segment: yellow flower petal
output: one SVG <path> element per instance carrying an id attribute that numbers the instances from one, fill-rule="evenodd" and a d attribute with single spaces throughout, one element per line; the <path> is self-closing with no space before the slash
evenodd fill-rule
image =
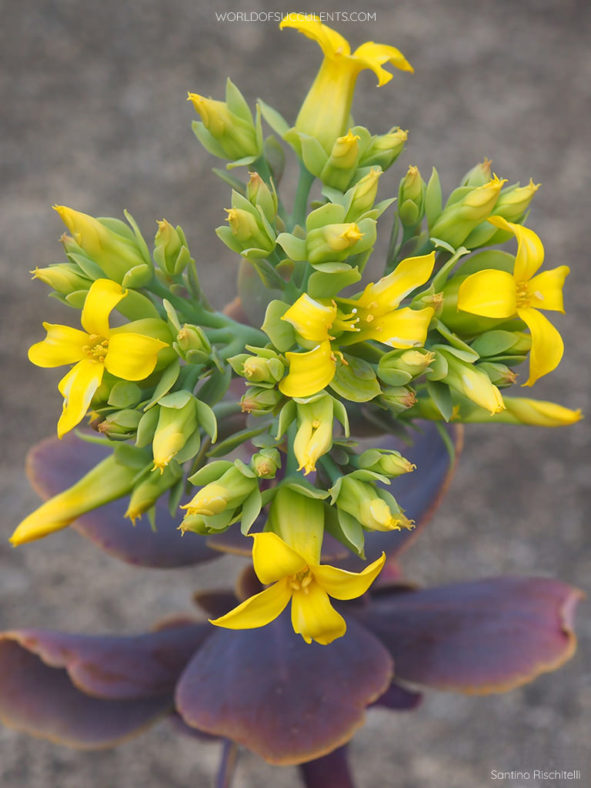
<path id="1" fill-rule="evenodd" d="M 342 600 L 354 599 L 363 595 L 368 589 L 382 569 L 386 558 L 385 552 L 382 556 L 358 573 L 352 572 L 327 565 L 318 566 L 313 569 L 313 574 L 316 581 L 331 597 Z"/>
<path id="2" fill-rule="evenodd" d="M 486 409 L 492 414 L 502 411 L 505 407 L 501 393 L 497 386 L 493 384 L 487 374 L 469 365 L 464 365 L 460 374 L 463 394 L 471 400 L 481 407 Z"/>
<path id="3" fill-rule="evenodd" d="M 556 427 L 568 425 L 578 422 L 583 417 L 580 409 L 573 410 L 549 401 L 543 401 L 520 397 L 518 398 L 505 397 L 504 399 L 508 413 L 515 417 L 520 424 L 548 427 Z"/>
<path id="4" fill-rule="evenodd" d="M 346 623 L 342 616 L 332 607 L 328 595 L 318 584 L 313 581 L 304 589 L 295 592 L 292 597 L 291 618 L 294 631 L 302 636 L 308 644 L 313 640 L 325 646 L 346 633 Z"/>
<path id="5" fill-rule="evenodd" d="M 568 266 L 564 265 L 541 273 L 534 277 L 529 281 L 527 286 L 529 297 L 530 306 L 534 308 L 564 312 L 562 291 L 565 279 L 570 271 Z"/>
<path id="6" fill-rule="evenodd" d="M 408 258 L 401 261 L 393 272 L 376 283 L 372 283 L 367 286 L 358 300 L 359 305 L 364 308 L 370 308 L 374 315 L 382 314 L 397 307 L 404 297 L 418 287 L 427 282 L 433 270 L 435 259 L 435 252 L 426 255 Z"/>
<path id="7" fill-rule="evenodd" d="M 306 15 L 299 13 L 293 13 L 283 19 L 279 25 L 280 29 L 289 28 L 293 28 L 307 37 L 317 42 L 321 48 L 323 53 L 326 57 L 333 58 L 337 56 L 345 56 L 350 54 L 350 47 L 348 41 L 336 31 L 320 22 L 319 18 L 313 15 Z"/>
<path id="8" fill-rule="evenodd" d="M 296 301 L 284 314 L 281 319 L 289 322 L 303 339 L 315 342 L 320 342 L 329 339 L 329 330 L 333 324 L 337 311 L 336 303 L 326 306 L 312 299 L 308 294 L 303 293 Z"/>
<path id="9" fill-rule="evenodd" d="M 459 310 L 491 318 L 507 318 L 515 315 L 517 306 L 517 293 L 515 279 L 510 273 L 504 271 L 492 269 L 485 269 L 469 276 L 461 283 L 458 293 L 457 305 Z"/>
<path id="10" fill-rule="evenodd" d="M 519 224 L 512 223 L 499 216 L 492 216 L 487 220 L 492 224 L 500 229 L 513 233 L 516 237 L 518 242 L 518 248 L 515 260 L 514 275 L 517 282 L 527 281 L 533 276 L 542 264 L 544 259 L 544 249 L 541 240 L 534 231 Z"/>
<path id="11" fill-rule="evenodd" d="M 286 579 L 278 582 L 261 592 L 249 598 L 223 616 L 210 621 L 211 624 L 231 629 L 250 629 L 265 626 L 279 616 L 288 604 L 291 597 L 291 593 Z"/>
<path id="12" fill-rule="evenodd" d="M 167 347 L 167 343 L 153 337 L 129 332 L 123 332 L 110 335 L 107 354 L 104 360 L 105 367 L 109 372 L 117 377 L 130 381 L 142 380 L 149 376 L 156 366 L 158 353 L 162 348 Z"/>
<path id="13" fill-rule="evenodd" d="M 253 535 L 254 542 L 252 555 L 254 570 L 260 582 L 266 585 L 277 581 L 290 575 L 296 574 L 306 568 L 306 563 L 302 556 L 288 545 L 276 534 L 272 532 L 265 532 Z"/>
<path id="14" fill-rule="evenodd" d="M 89 359 L 85 359 L 77 363 L 61 380 L 58 385 L 59 390 L 64 398 L 63 410 L 57 425 L 57 432 L 59 439 L 76 426 L 84 417 L 88 410 L 91 401 L 102 380 L 104 367 L 100 362 Z"/>
<path id="15" fill-rule="evenodd" d="M 91 286 L 86 297 L 81 317 L 81 323 L 84 329 L 90 334 L 95 334 L 102 337 L 108 337 L 110 332 L 108 319 L 111 312 L 115 307 L 125 296 L 127 291 L 114 281 L 107 279 L 98 279 Z"/>
<path id="16" fill-rule="evenodd" d="M 321 343 L 311 351 L 304 353 L 286 352 L 286 358 L 289 364 L 289 373 L 279 384 L 279 389 L 284 395 L 292 397 L 304 397 L 311 396 L 325 388 L 333 379 L 336 369 L 336 361 L 332 353 L 329 340 Z"/>
<path id="17" fill-rule="evenodd" d="M 85 332 L 66 326 L 44 322 L 43 326 L 47 332 L 46 338 L 42 341 L 31 346 L 28 353 L 29 361 L 41 367 L 55 367 L 80 361 L 84 356 L 84 346 L 88 344 L 89 338 Z"/>
<path id="18" fill-rule="evenodd" d="M 372 321 L 367 328 L 363 328 L 357 336 L 357 341 L 373 339 L 394 348 L 405 348 L 424 345 L 430 323 L 434 313 L 430 306 L 420 310 L 416 310 L 406 307 L 378 317 Z"/>
<path id="19" fill-rule="evenodd" d="M 530 356 L 530 370 L 529 377 L 524 386 L 532 386 L 539 378 L 555 369 L 560 362 L 564 351 L 564 345 L 559 332 L 545 316 L 535 308 L 518 309 L 518 315 L 526 324 L 530 330 L 532 341 Z"/>
<path id="20" fill-rule="evenodd" d="M 391 80 L 393 75 L 384 68 L 382 64 L 389 63 L 400 70 L 413 73 L 414 69 L 399 50 L 392 46 L 370 42 L 366 42 L 357 48 L 352 56 L 359 64 L 361 68 L 366 68 L 372 70 L 378 78 L 378 86 L 382 86 Z"/>

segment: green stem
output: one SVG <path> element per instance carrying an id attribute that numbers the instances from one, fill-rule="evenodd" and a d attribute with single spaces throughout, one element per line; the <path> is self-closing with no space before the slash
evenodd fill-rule
<path id="1" fill-rule="evenodd" d="M 288 428 L 287 433 L 287 456 L 285 468 L 285 475 L 286 477 L 297 474 L 297 470 L 299 465 L 293 449 L 295 438 L 297 431 L 297 426 L 294 421 Z"/>
<path id="2" fill-rule="evenodd" d="M 343 476 L 343 472 L 330 456 L 325 455 L 317 461 L 324 469 L 333 483 L 335 483 Z"/>
<path id="3" fill-rule="evenodd" d="M 300 173 L 295 196 L 293 212 L 289 224 L 290 231 L 297 225 L 304 226 L 307 212 L 308 201 L 310 190 L 315 178 L 307 169 L 302 162 L 300 165 Z"/>

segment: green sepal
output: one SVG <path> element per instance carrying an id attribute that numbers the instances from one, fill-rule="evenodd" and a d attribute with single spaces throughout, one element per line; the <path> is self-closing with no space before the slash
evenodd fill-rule
<path id="1" fill-rule="evenodd" d="M 85 255 L 81 253 L 68 252 L 67 257 L 73 262 L 78 265 L 84 274 L 93 280 L 105 278 L 105 274 L 98 264 L 97 264 Z"/>
<path id="2" fill-rule="evenodd" d="M 214 460 L 201 468 L 192 475 L 188 477 L 187 481 L 196 486 L 204 486 L 219 479 L 226 471 L 233 467 L 233 463 L 228 460 Z"/>
<path id="3" fill-rule="evenodd" d="M 110 391 L 107 403 L 116 408 L 124 409 L 133 407 L 139 403 L 142 396 L 142 392 L 139 386 L 135 383 L 127 381 L 119 381 L 114 384 Z"/>
<path id="4" fill-rule="evenodd" d="M 442 211 L 442 191 L 439 176 L 435 167 L 433 167 L 432 172 L 426 187 L 425 194 L 425 213 L 429 227 L 433 226 Z"/>
<path id="5" fill-rule="evenodd" d="M 478 353 L 480 357 L 489 357 L 500 356 L 515 345 L 515 335 L 511 332 L 498 329 L 483 333 L 471 343 L 471 347 Z"/>
<path id="6" fill-rule="evenodd" d="M 357 283 L 361 279 L 362 275 L 357 267 L 348 267 L 347 269 L 334 273 L 327 273 L 325 269 L 317 270 L 311 275 L 308 281 L 308 293 L 313 298 L 331 298 L 338 294 L 341 290 L 350 285 Z"/>
<path id="7" fill-rule="evenodd" d="M 255 155 L 249 155 L 233 161 L 228 162 L 226 166 L 227 169 L 231 169 L 242 166 L 247 166 L 251 164 L 259 158 Z"/>
<path id="8" fill-rule="evenodd" d="M 426 384 L 428 392 L 434 404 L 444 420 L 449 423 L 453 413 L 453 403 L 451 393 L 449 387 L 443 383 L 429 380 Z"/>
<path id="9" fill-rule="evenodd" d="M 127 295 L 120 301 L 116 307 L 116 311 L 131 321 L 147 318 L 156 319 L 160 319 L 161 316 L 153 302 L 149 298 L 135 290 L 128 290 Z"/>
<path id="10" fill-rule="evenodd" d="M 345 211 L 343 206 L 335 203 L 327 203 L 309 213 L 306 219 L 306 231 L 309 232 L 316 229 L 320 229 L 328 225 L 336 224 L 340 224 L 344 222 Z"/>
<path id="11" fill-rule="evenodd" d="M 188 439 L 182 449 L 177 452 L 175 459 L 178 463 L 182 463 L 194 458 L 198 454 L 201 444 L 201 436 L 198 428 L 196 429 Z"/>
<path id="12" fill-rule="evenodd" d="M 152 279 L 153 271 L 152 267 L 146 264 L 140 264 L 129 269 L 124 275 L 121 282 L 122 286 L 128 288 L 137 288 L 146 286 L 150 281 Z"/>
<path id="13" fill-rule="evenodd" d="M 306 250 L 306 244 L 304 240 L 298 238 L 293 234 L 284 232 L 278 235 L 276 241 L 279 246 L 281 246 L 284 251 L 291 260 L 298 261 L 306 260 L 307 255 Z"/>
<path id="14" fill-rule="evenodd" d="M 427 378 L 432 381 L 438 381 L 444 379 L 448 373 L 448 362 L 444 355 L 440 353 L 436 353 L 435 359 L 434 359 L 426 373 Z"/>
<path id="15" fill-rule="evenodd" d="M 151 408 L 143 414 L 137 427 L 136 440 L 136 446 L 141 448 L 151 444 L 157 427 L 159 412 L 158 408 Z"/>
<path id="16" fill-rule="evenodd" d="M 291 306 L 285 302 L 278 300 L 272 300 L 268 305 L 265 314 L 265 319 L 262 325 L 262 329 L 267 335 L 273 344 L 279 351 L 284 352 L 294 345 L 295 341 L 295 331 L 292 325 L 288 321 L 280 319 Z"/>
<path id="17" fill-rule="evenodd" d="M 146 411 L 150 409 L 163 397 L 168 393 L 178 378 L 181 367 L 177 358 L 174 362 L 164 369 L 161 375 L 152 397 L 144 409 Z"/>
<path id="18" fill-rule="evenodd" d="M 346 364 L 341 364 L 337 369 L 335 376 L 329 386 L 343 398 L 356 402 L 366 402 L 371 400 L 382 392 L 374 370 L 370 364 L 362 359 L 345 353 Z"/>
<path id="19" fill-rule="evenodd" d="M 163 396 L 159 401 L 159 406 L 174 409 L 180 409 L 186 406 L 190 399 L 192 399 L 192 393 L 186 390 L 180 390 Z"/>
<path id="20" fill-rule="evenodd" d="M 365 538 L 365 533 L 362 525 L 350 514 L 340 509 L 337 509 L 338 528 L 331 534 L 361 558 L 365 560 L 364 542 Z M 331 531 L 330 527 L 327 522 L 327 530 Z"/>
<path id="21" fill-rule="evenodd" d="M 275 109 L 261 99 L 257 99 L 257 103 L 260 108 L 261 115 L 267 123 L 279 136 L 283 138 L 285 134 L 289 131 L 290 127 L 284 117 Z"/>
<path id="22" fill-rule="evenodd" d="M 445 324 L 438 320 L 436 320 L 434 326 L 439 333 L 447 340 L 452 348 L 462 351 L 463 355 L 457 357 L 470 362 L 476 361 L 480 356 L 473 346 L 469 345 L 465 342 L 449 329 Z"/>
<path id="23" fill-rule="evenodd" d="M 170 489 L 168 503 L 168 511 L 171 517 L 172 518 L 176 518 L 179 506 L 184 494 L 185 481 L 182 475 L 180 477 Z"/>
<path id="24" fill-rule="evenodd" d="M 333 397 L 333 409 L 334 417 L 340 422 L 343 427 L 344 433 L 347 438 L 349 437 L 350 431 L 348 415 L 346 407 L 343 402 Z"/>
<path id="25" fill-rule="evenodd" d="M 209 436 L 213 444 L 216 442 L 218 433 L 217 420 L 214 412 L 208 404 L 198 399 L 196 401 L 197 417 L 199 424 Z"/>
<path id="26" fill-rule="evenodd" d="M 210 405 L 217 403 L 225 394 L 230 384 L 232 377 L 232 373 L 230 367 L 226 366 L 223 370 L 215 369 L 200 388 L 198 394 L 200 400 Z"/>
<path id="27" fill-rule="evenodd" d="M 212 171 L 215 175 L 228 185 L 234 190 L 243 195 L 245 191 L 245 187 L 244 183 L 230 173 L 223 169 L 218 168 L 214 167 Z"/>
<path id="28" fill-rule="evenodd" d="M 257 518 L 262 508 L 262 497 L 258 485 L 248 496 L 245 500 L 242 505 L 240 520 L 241 520 L 241 531 L 244 536 L 248 534 L 251 527 Z"/>
<path id="29" fill-rule="evenodd" d="M 507 252 L 499 250 L 485 250 L 472 255 L 461 264 L 457 271 L 457 275 L 463 277 L 480 271 L 486 269 L 495 269 L 513 273 L 515 260 L 515 256 Z"/>
<path id="30" fill-rule="evenodd" d="M 228 158 L 222 146 L 206 128 L 204 124 L 200 121 L 194 120 L 191 125 L 192 130 L 198 140 L 205 149 L 211 154 L 219 158 L 226 159 Z"/>
<path id="31" fill-rule="evenodd" d="M 279 184 L 283 175 L 285 164 L 285 153 L 283 148 L 274 136 L 270 135 L 264 142 L 264 155 L 272 174 L 275 184 Z"/>
<path id="32" fill-rule="evenodd" d="M 113 455 L 117 463 L 131 469 L 144 470 L 149 462 L 150 458 L 149 454 L 142 448 L 126 444 L 119 444 L 114 448 Z"/>
<path id="33" fill-rule="evenodd" d="M 297 476 L 290 476 L 283 481 L 282 486 L 289 488 L 302 495 L 309 498 L 321 500 L 328 498 L 329 494 L 327 491 L 319 489 L 301 477 Z"/>

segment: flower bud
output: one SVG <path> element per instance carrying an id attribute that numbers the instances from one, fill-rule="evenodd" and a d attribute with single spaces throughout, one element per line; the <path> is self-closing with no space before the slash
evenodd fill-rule
<path id="1" fill-rule="evenodd" d="M 241 399 L 241 408 L 243 412 L 250 413 L 254 415 L 261 415 L 272 412 L 282 399 L 282 395 L 275 389 L 256 387 L 249 387 Z"/>
<path id="2" fill-rule="evenodd" d="M 529 207 L 535 193 L 540 188 L 540 184 L 536 184 L 530 179 L 529 185 L 522 187 L 516 187 L 502 191 L 495 206 L 494 214 L 500 216 L 510 222 L 519 222 Z"/>
<path id="3" fill-rule="evenodd" d="M 403 386 L 426 371 L 435 358 L 435 353 L 425 349 L 402 349 L 389 352 L 381 358 L 378 365 L 377 374 L 380 379 L 389 386 Z"/>
<path id="4" fill-rule="evenodd" d="M 83 514 L 121 497 L 129 492 L 138 473 L 138 467 L 129 467 L 120 461 L 116 454 L 112 454 L 97 465 L 72 486 L 44 503 L 20 523 L 10 538 L 11 543 L 15 546 L 38 539 L 67 526 Z"/>
<path id="5" fill-rule="evenodd" d="M 90 259 L 98 264 L 107 277 L 119 283 L 126 285 L 130 275 L 134 277 L 134 286 L 139 287 L 148 282 L 152 275 L 152 264 L 143 254 L 138 243 L 130 231 L 128 236 L 111 229 L 115 220 L 111 220 L 109 225 L 105 224 L 106 220 L 100 220 L 65 206 L 53 205 L 72 235 L 75 242 Z M 122 228 L 126 226 L 119 222 Z M 68 249 L 68 242 L 64 245 Z"/>
<path id="6" fill-rule="evenodd" d="M 478 369 L 471 364 L 461 360 L 451 353 L 441 350 L 448 364 L 448 372 L 443 381 L 451 387 L 492 414 L 502 411 L 505 407 L 502 396 L 497 386 L 493 384 L 486 373 Z"/>
<path id="7" fill-rule="evenodd" d="M 173 346 L 178 355 L 190 363 L 198 363 L 208 359 L 211 352 L 211 345 L 204 332 L 200 327 L 192 324 L 184 324 L 178 332 Z"/>
<path id="8" fill-rule="evenodd" d="M 168 466 L 163 473 L 157 473 L 153 472 L 139 482 L 134 488 L 131 495 L 130 501 L 124 516 L 130 519 L 134 525 L 136 520 L 155 505 L 160 497 L 176 483 L 181 478 L 182 474 L 181 468 L 177 464 L 175 468 Z"/>
<path id="9" fill-rule="evenodd" d="M 350 255 L 355 253 L 355 246 L 364 236 L 357 224 L 353 223 L 332 224 L 312 230 L 307 234 L 306 246 L 310 263 L 314 264 L 326 262 L 343 260 Z"/>
<path id="10" fill-rule="evenodd" d="M 361 167 L 376 165 L 380 166 L 384 172 L 391 166 L 401 153 L 408 137 L 408 132 L 394 126 L 389 132 L 383 135 L 373 136 L 369 145 L 360 158 L 359 165 Z"/>
<path id="11" fill-rule="evenodd" d="M 417 167 L 415 166 L 410 166 L 406 174 L 400 182 L 398 200 L 398 212 L 402 223 L 405 227 L 412 228 L 417 226 L 421 221 L 425 213 L 424 204 L 426 185 Z"/>
<path id="12" fill-rule="evenodd" d="M 121 409 L 109 415 L 98 424 L 97 429 L 100 433 L 105 435 L 112 440 L 126 440 L 134 436 L 138 425 L 142 415 L 139 411 L 132 409 Z"/>
<path id="13" fill-rule="evenodd" d="M 378 397 L 378 402 L 395 415 L 403 412 L 413 406 L 416 402 L 416 394 L 412 388 L 404 386 L 386 388 L 382 390 L 382 394 Z"/>
<path id="14" fill-rule="evenodd" d="M 475 368 L 485 373 L 493 384 L 499 387 L 506 387 L 514 384 L 517 379 L 517 374 L 507 366 L 505 364 L 497 362 L 480 362 Z"/>
<path id="15" fill-rule="evenodd" d="M 158 421 L 152 444 L 152 448 L 154 459 L 154 468 L 158 468 L 161 473 L 170 462 L 184 447 L 194 435 L 198 428 L 197 409 L 197 400 L 188 392 L 180 391 L 161 399 L 157 406 L 159 410 Z M 166 403 L 171 403 L 170 407 Z"/>
<path id="16" fill-rule="evenodd" d="M 226 209 L 228 226 L 223 226 L 216 229 L 217 236 L 232 250 L 247 257 L 261 258 L 266 256 L 275 248 L 275 232 L 262 212 L 235 190 L 232 195 L 232 208 Z"/>
<path id="17" fill-rule="evenodd" d="M 352 187 L 347 192 L 346 196 L 349 202 L 349 206 L 345 217 L 345 221 L 355 221 L 362 215 L 373 207 L 377 195 L 379 180 L 382 174 L 382 170 L 377 167 L 372 167 L 369 172 Z"/>
<path id="18" fill-rule="evenodd" d="M 457 248 L 464 242 L 475 227 L 492 214 L 499 196 L 500 191 L 505 181 L 495 177 L 487 183 L 472 190 L 456 202 L 446 206 L 430 230 L 430 235 L 449 243 L 452 247 Z"/>
<path id="19" fill-rule="evenodd" d="M 358 463 L 360 468 L 388 476 L 394 477 L 414 471 L 417 465 L 412 464 L 398 452 L 393 450 L 377 449 L 368 449 L 358 456 Z"/>
<path id="20" fill-rule="evenodd" d="M 304 476 L 316 470 L 316 461 L 331 449 L 333 440 L 333 423 L 334 401 L 330 395 L 324 395 L 307 403 L 297 403 L 297 419 L 298 429 L 294 440 L 293 449 L 299 464 L 298 470 L 304 469 Z"/>
<path id="21" fill-rule="evenodd" d="M 270 479 L 275 477 L 277 472 L 281 467 L 281 459 L 278 450 L 274 448 L 264 448 L 259 452 L 254 454 L 251 460 L 251 466 L 258 478 Z"/>
<path id="22" fill-rule="evenodd" d="M 388 496 L 390 504 L 379 494 L 374 484 L 356 479 L 355 472 L 342 478 L 339 483 L 332 488 L 333 500 L 338 509 L 348 513 L 361 523 L 361 525 L 369 530 L 380 531 L 410 529 L 414 526 L 403 514 L 392 496 Z"/>
<path id="23" fill-rule="evenodd" d="M 218 479 L 203 486 L 199 491 L 182 509 L 186 509 L 189 515 L 199 515 L 207 517 L 214 516 L 228 510 L 234 510 L 244 502 L 251 492 L 256 489 L 258 484 L 256 478 L 247 476 L 233 464 Z"/>
<path id="24" fill-rule="evenodd" d="M 487 184 L 491 179 L 491 160 L 485 158 L 482 162 L 478 163 L 465 174 L 461 181 L 461 186 L 466 186 L 477 187 Z"/>
<path id="25" fill-rule="evenodd" d="M 552 402 L 543 401 L 526 398 L 518 398 L 504 397 L 507 418 L 511 419 L 512 423 L 548 427 L 564 426 L 578 422 L 582 418 L 581 409 L 573 410 Z"/>
<path id="26" fill-rule="evenodd" d="M 201 122 L 194 122 L 193 131 L 203 146 L 213 155 L 233 161 L 250 158 L 251 162 L 262 154 L 262 136 L 254 123 L 252 115 L 244 98 L 236 86 L 228 79 L 226 85 L 226 94 L 225 101 L 218 101 L 192 93 L 188 93 L 188 98 L 201 117 Z"/>
<path id="27" fill-rule="evenodd" d="M 338 137 L 334 143 L 329 157 L 320 174 L 320 180 L 327 185 L 344 192 L 356 171 L 359 152 L 358 137 L 350 129 L 346 135 Z"/>
<path id="28" fill-rule="evenodd" d="M 246 187 L 246 195 L 251 204 L 261 209 L 269 222 L 274 222 L 277 213 L 278 201 L 275 189 L 271 190 L 257 172 L 249 172 L 250 179 Z"/>
<path id="29" fill-rule="evenodd" d="M 157 222 L 158 228 L 154 241 L 154 251 L 153 256 L 163 272 L 171 276 L 175 276 L 181 273 L 192 258 L 191 258 L 184 234 L 180 227 L 174 228 L 166 219 Z"/>
<path id="30" fill-rule="evenodd" d="M 80 269 L 77 265 L 70 263 L 61 263 L 42 268 L 35 268 L 31 273 L 33 279 L 39 279 L 49 286 L 55 291 L 60 294 L 66 296 L 73 292 L 84 290 L 88 290 L 92 284 L 92 280 L 83 275 Z"/>

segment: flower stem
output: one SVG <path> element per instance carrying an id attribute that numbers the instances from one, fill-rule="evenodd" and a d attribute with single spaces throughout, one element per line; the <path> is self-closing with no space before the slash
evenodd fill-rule
<path id="1" fill-rule="evenodd" d="M 231 788 L 237 763 L 238 753 L 238 747 L 236 743 L 228 739 L 225 739 L 222 746 L 222 753 L 218 773 L 216 777 L 215 788 Z"/>

